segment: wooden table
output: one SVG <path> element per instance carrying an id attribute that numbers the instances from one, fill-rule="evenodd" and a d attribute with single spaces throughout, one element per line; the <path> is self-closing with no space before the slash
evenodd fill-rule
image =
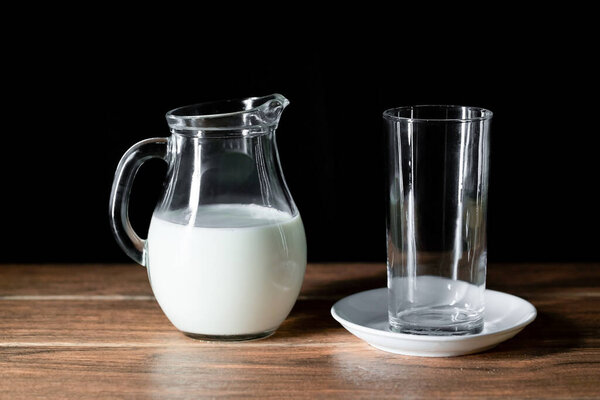
<path id="1" fill-rule="evenodd" d="M 302 293 L 292 312 L 274 336 L 267 339 L 240 343 L 215 343 L 193 340 L 179 333 L 168 321 L 153 298 L 144 268 L 133 265 L 0 265 L 0 399 L 162 398 L 166 399 L 228 397 L 251 398 L 465 398 L 600 398 L 600 264 L 533 264 L 490 265 L 487 287 L 517 295 L 531 301 L 538 310 L 538 318 L 514 338 L 484 353 L 452 358 L 422 358 L 389 354 L 373 348 L 344 330 L 330 315 L 329 309 L 336 300 L 358 291 L 385 286 L 385 266 L 381 264 L 309 264 Z"/>

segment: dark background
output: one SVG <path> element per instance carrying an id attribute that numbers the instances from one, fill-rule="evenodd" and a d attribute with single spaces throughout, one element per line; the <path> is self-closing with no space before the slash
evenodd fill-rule
<path id="1" fill-rule="evenodd" d="M 385 206 L 382 113 L 388 107 L 415 104 L 458 104 L 489 108 L 495 113 L 492 125 L 488 244 L 490 261 L 598 261 L 598 183 L 595 70 L 591 60 L 594 49 L 584 46 L 572 32 L 535 30 L 514 40 L 499 34 L 499 39 L 476 42 L 468 38 L 466 46 L 445 38 L 417 45 L 391 39 L 288 41 L 282 46 L 269 46 L 268 36 L 259 43 L 244 40 L 213 48 L 200 43 L 193 45 L 161 45 L 137 36 L 112 41 L 101 37 L 81 44 L 61 42 L 62 37 L 38 38 L 17 50 L 4 83 L 12 88 L 4 94 L 11 104 L 6 110 L 2 164 L 3 188 L 0 205 L 4 211 L 4 234 L 0 262 L 129 262 L 111 235 L 108 219 L 108 198 L 115 169 L 122 154 L 139 139 L 170 134 L 163 115 L 172 108 L 198 102 L 281 93 L 292 102 L 284 113 L 278 131 L 278 145 L 285 178 L 305 222 L 310 261 L 385 261 Z M 130 210 L 134 228 L 144 237 L 166 168 L 160 161 L 150 161 L 142 168 L 134 185 Z"/>

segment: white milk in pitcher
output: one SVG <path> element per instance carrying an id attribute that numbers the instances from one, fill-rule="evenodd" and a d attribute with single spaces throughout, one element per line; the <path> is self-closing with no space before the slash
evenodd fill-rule
<path id="1" fill-rule="evenodd" d="M 275 330 L 287 316 L 295 302 L 302 284 L 306 266 L 306 245 L 304 229 L 299 215 L 295 216 L 270 208 L 254 205 L 223 204 L 198 207 L 194 225 L 182 225 L 157 217 L 152 217 L 148 237 L 148 271 L 153 292 L 164 313 L 179 330 L 187 333 L 205 335 L 243 335 Z"/>

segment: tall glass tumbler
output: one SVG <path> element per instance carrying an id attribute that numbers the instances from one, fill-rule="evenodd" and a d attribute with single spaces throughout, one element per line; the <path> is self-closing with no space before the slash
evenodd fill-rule
<path id="1" fill-rule="evenodd" d="M 401 107 L 387 110 L 383 114 L 387 139 L 387 184 L 388 202 L 387 225 L 387 251 L 389 320 L 391 331 L 427 335 L 461 335 L 478 333 L 483 329 L 484 296 L 487 261 L 486 218 L 488 192 L 489 134 L 492 112 L 481 108 L 459 106 L 427 105 Z"/>

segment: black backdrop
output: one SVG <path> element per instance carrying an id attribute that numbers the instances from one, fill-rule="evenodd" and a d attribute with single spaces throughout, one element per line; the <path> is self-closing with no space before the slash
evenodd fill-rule
<path id="1" fill-rule="evenodd" d="M 584 94 L 591 90 L 589 52 L 550 38 L 544 41 L 495 42 L 458 51 L 451 45 L 406 49 L 403 45 L 362 43 L 322 46 L 287 44 L 286 50 L 246 53 L 241 48 L 167 47 L 137 42 L 99 42 L 87 48 L 49 44 L 41 63 L 31 63 L 28 56 L 16 63 L 6 82 L 13 87 L 12 107 L 6 112 L 2 162 L 3 188 L 1 199 L 4 233 L 0 262 L 128 262 L 111 235 L 108 222 L 108 199 L 114 171 L 121 155 L 135 142 L 148 137 L 169 135 L 164 114 L 172 108 L 197 102 L 281 93 L 292 102 L 284 113 L 278 131 L 279 152 L 286 180 L 303 217 L 308 239 L 309 261 L 385 261 L 385 202 L 383 180 L 382 110 L 390 107 L 413 104 L 459 104 L 489 108 L 495 113 L 492 129 L 488 243 L 490 261 L 598 261 L 597 242 L 598 213 L 595 111 Z M 166 168 L 160 161 L 151 161 L 141 169 L 132 192 L 131 215 L 135 229 L 144 237 Z"/>

